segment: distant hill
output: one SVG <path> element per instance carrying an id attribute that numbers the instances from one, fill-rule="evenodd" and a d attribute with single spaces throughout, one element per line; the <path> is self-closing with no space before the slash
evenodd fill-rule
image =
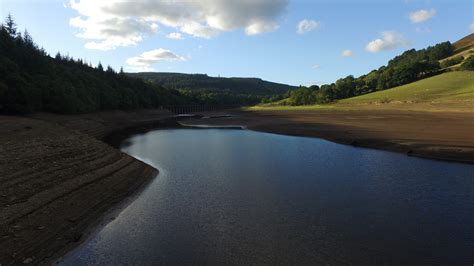
<path id="1" fill-rule="evenodd" d="M 465 49 L 469 47 L 473 47 L 474 45 L 474 33 L 471 34 L 461 39 L 454 43 L 453 44 L 456 50 L 456 52 L 459 50 Z"/>
<path id="2" fill-rule="evenodd" d="M 266 96 L 279 94 L 283 94 L 290 90 L 297 88 L 294 86 L 266 81 L 258 78 L 235 78 L 211 77 L 205 74 L 193 74 L 171 73 L 147 72 L 142 73 L 127 73 L 129 76 L 141 78 L 145 80 L 150 81 L 168 89 L 174 89 L 196 91 L 203 91 L 222 92 L 234 94 L 244 94 L 260 96 Z"/>

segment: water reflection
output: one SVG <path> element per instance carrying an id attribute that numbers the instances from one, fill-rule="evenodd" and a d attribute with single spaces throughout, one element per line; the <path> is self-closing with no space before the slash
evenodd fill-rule
<path id="1" fill-rule="evenodd" d="M 419 159 L 393 153 L 341 145 L 317 139 L 274 135 L 242 130 L 161 130 L 134 137 L 129 140 L 131 144 L 123 148 L 125 152 L 152 164 L 160 169 L 160 174 L 142 194 L 112 222 L 106 226 L 88 242 L 65 259 L 62 264 L 133 264 L 137 265 L 162 264 L 333 264 L 471 264 L 474 260 L 472 253 L 474 249 L 474 166 Z"/>

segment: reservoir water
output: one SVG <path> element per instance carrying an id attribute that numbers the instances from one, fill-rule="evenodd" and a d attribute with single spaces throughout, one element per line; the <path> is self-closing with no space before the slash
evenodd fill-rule
<path id="1" fill-rule="evenodd" d="M 203 129 L 177 129 L 173 130 L 159 130 L 131 137 L 121 150 L 158 168 L 160 173 L 143 192 L 112 221 L 102 228 L 80 247 L 66 256 L 60 263 L 65 265 L 90 264 L 124 265 L 191 264 L 399 264 L 457 264 L 472 265 L 474 261 L 474 166 L 415 158 L 396 153 L 341 145 L 314 138 L 292 137 L 241 130 Z"/>

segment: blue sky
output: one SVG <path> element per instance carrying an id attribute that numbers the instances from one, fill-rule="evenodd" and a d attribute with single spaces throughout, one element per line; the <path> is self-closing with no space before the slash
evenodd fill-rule
<path id="1" fill-rule="evenodd" d="M 23 0 L 0 0 L 0 16 L 5 17 L 10 11 L 21 29 L 27 28 L 35 40 L 52 55 L 59 51 L 64 54 L 68 53 L 76 58 L 83 58 L 95 64 L 100 61 L 117 69 L 123 66 L 127 71 L 149 70 L 167 72 L 204 73 L 213 76 L 227 76 L 258 77 L 268 80 L 296 85 L 304 85 L 328 83 L 350 74 L 358 76 L 387 63 L 389 59 L 410 48 L 422 48 L 444 41 L 455 41 L 474 31 L 474 1 L 420 1 L 412 0 L 390 1 L 339 1 L 319 0 L 311 1 L 289 0 L 200 0 L 182 1 L 177 4 L 160 5 L 161 0 L 135 0 L 127 6 L 122 2 L 106 1 L 77 0 L 73 2 L 54 0 L 35 1 Z M 170 33 L 183 39 L 168 39 Z M 301 29 L 298 34 L 298 26 L 302 20 Z"/>

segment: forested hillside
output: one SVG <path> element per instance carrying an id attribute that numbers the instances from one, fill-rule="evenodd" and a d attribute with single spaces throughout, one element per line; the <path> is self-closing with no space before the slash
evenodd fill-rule
<path id="1" fill-rule="evenodd" d="M 117 72 L 110 67 L 104 68 L 100 63 L 96 69 L 82 60 L 58 54 L 53 58 L 35 44 L 32 38 L 26 30 L 20 34 L 13 19 L 9 15 L 5 22 L 0 27 L 0 113 L 24 113 L 36 111 L 48 111 L 60 113 L 81 113 L 115 109 L 125 110 L 141 108 L 151 108 L 166 104 L 179 104 L 192 102 L 193 99 L 183 95 L 177 91 L 163 88 L 155 84 L 149 84 L 140 79 L 128 77 L 121 71 Z"/>
<path id="2" fill-rule="evenodd" d="M 329 103 L 340 99 L 344 99 L 373 92 L 387 89 L 403 85 L 425 78 L 443 73 L 451 66 L 460 63 L 459 70 L 474 70 L 474 57 L 469 54 L 464 55 L 440 62 L 440 60 L 453 56 L 459 51 L 459 47 L 454 46 L 449 42 L 444 42 L 424 49 L 418 50 L 412 49 L 405 52 L 389 61 L 387 65 L 379 68 L 357 78 L 351 75 L 338 80 L 334 83 L 320 86 L 302 87 L 289 93 L 287 99 L 281 101 L 281 104 L 294 105 L 305 105 Z M 469 47 L 469 41 L 473 38 L 463 38 L 462 47 Z"/>
<path id="3" fill-rule="evenodd" d="M 143 73 L 127 73 L 127 75 L 134 77 L 138 77 L 157 84 L 165 88 L 178 90 L 184 94 L 207 102 L 236 103 L 254 103 L 258 102 L 264 97 L 279 97 L 290 90 L 296 89 L 296 87 L 288 85 L 271 82 L 256 78 L 234 78 L 212 77 L 202 74 L 163 73 L 145 72 Z"/>

